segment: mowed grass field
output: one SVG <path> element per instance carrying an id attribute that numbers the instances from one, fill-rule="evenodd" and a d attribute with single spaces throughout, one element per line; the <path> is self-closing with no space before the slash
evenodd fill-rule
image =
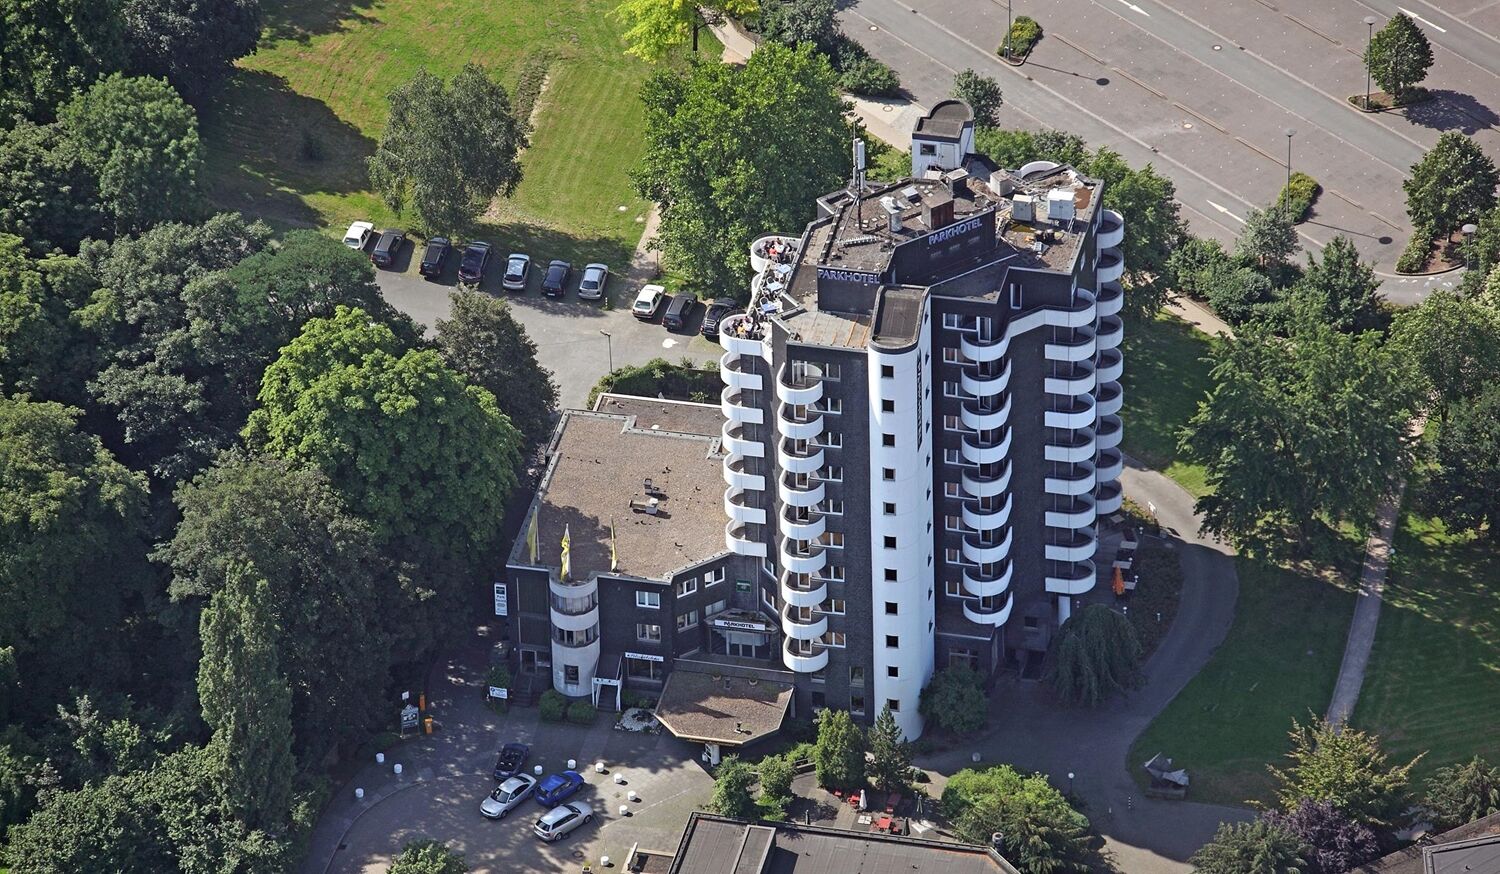
<path id="1" fill-rule="evenodd" d="M 1209 337 L 1178 317 L 1164 312 L 1149 322 L 1127 326 L 1124 339 L 1123 408 L 1123 450 L 1152 468 L 1163 472 L 1196 497 L 1208 493 L 1203 467 L 1180 460 L 1177 445 L 1179 431 L 1196 412 L 1199 404 L 1211 386 L 1207 358 L 1212 347 Z"/>
<path id="2" fill-rule="evenodd" d="M 352 219 L 370 219 L 380 226 L 401 223 L 369 189 L 364 162 L 373 153 L 387 117 L 387 94 L 422 68 L 447 78 L 469 60 L 485 65 L 512 92 L 527 60 L 548 58 L 549 83 L 536 108 L 531 145 L 523 156 L 524 180 L 512 198 L 501 199 L 475 234 L 506 248 L 522 248 L 537 256 L 609 261 L 621 268 L 640 237 L 648 204 L 634 195 L 628 175 L 644 149 L 642 109 L 637 94 L 651 67 L 625 54 L 620 24 L 608 15 L 616 0 L 272 0 L 266 4 L 267 32 L 257 53 L 247 58 L 219 101 L 202 114 L 209 155 L 208 189 L 217 206 L 260 216 L 280 226 L 317 226 L 340 232 Z M 712 56 L 717 47 L 710 37 L 704 51 Z"/>
<path id="3" fill-rule="evenodd" d="M 1500 762 L 1500 613 L 1500 550 L 1495 542 L 1448 532 L 1441 523 L 1407 512 L 1399 532 L 1369 670 L 1353 720 L 1353 724 L 1379 733 L 1393 758 L 1404 761 L 1421 752 L 1428 752 L 1415 773 L 1422 778 L 1438 767 L 1482 754 L 1492 762 Z"/>

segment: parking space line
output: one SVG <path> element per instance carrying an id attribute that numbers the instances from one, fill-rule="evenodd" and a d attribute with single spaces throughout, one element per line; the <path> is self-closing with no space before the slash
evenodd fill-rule
<path id="1" fill-rule="evenodd" d="M 1402 6 L 1397 6 L 1397 9 L 1411 18 L 1428 25 L 1429 26 L 1440 32 L 1446 33 L 1447 29 Z"/>

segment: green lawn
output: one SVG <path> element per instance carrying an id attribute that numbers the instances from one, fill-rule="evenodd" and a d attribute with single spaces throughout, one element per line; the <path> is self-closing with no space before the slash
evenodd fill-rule
<path id="1" fill-rule="evenodd" d="M 1427 750 L 1417 774 L 1424 776 L 1437 767 L 1482 754 L 1495 763 L 1500 759 L 1500 610 L 1500 552 L 1495 543 L 1447 532 L 1440 523 L 1408 513 L 1403 519 L 1369 669 L 1353 721 L 1357 726 L 1378 732 L 1392 756 L 1405 759 Z"/>
<path id="2" fill-rule="evenodd" d="M 1173 314 L 1162 313 L 1148 323 L 1127 325 L 1124 343 L 1124 367 L 1123 446 L 1125 451 L 1153 469 L 1160 470 L 1196 497 L 1207 493 L 1203 467 L 1178 459 L 1177 434 L 1192 416 L 1210 386 L 1209 365 L 1203 360 L 1210 352 L 1210 338 Z"/>
<path id="3" fill-rule="evenodd" d="M 1235 621 L 1226 639 L 1209 662 L 1133 744 L 1126 767 L 1141 781 L 1139 764 L 1158 752 L 1166 753 L 1191 772 L 1191 800 L 1239 805 L 1250 799 L 1269 800 L 1272 786 L 1265 764 L 1280 760 L 1287 748 L 1286 736 L 1294 717 L 1306 720 L 1310 712 L 1321 715 L 1326 710 L 1339 668 L 1352 609 L 1352 594 L 1326 581 L 1241 558 L 1237 560 L 1239 592 Z"/>
<path id="4" fill-rule="evenodd" d="M 358 217 L 384 224 L 399 222 L 369 189 L 364 160 L 373 152 L 387 114 L 386 95 L 422 67 L 447 77 L 471 59 L 487 66 L 513 91 L 522 64 L 540 55 L 549 58 L 549 84 L 538 104 L 531 146 L 523 156 L 524 180 L 513 197 L 500 202 L 477 233 L 503 248 L 524 247 L 537 256 L 609 261 L 622 266 L 640 237 L 648 204 L 634 195 L 627 173 L 644 152 L 643 120 L 637 92 L 651 68 L 624 54 L 619 23 L 608 16 L 613 0 L 274 0 L 266 4 L 267 33 L 257 53 L 245 59 L 222 99 L 204 111 L 203 126 L 209 151 L 207 187 L 216 205 L 261 216 L 281 226 L 320 226 L 338 231 Z M 710 38 L 706 54 L 718 48 Z"/>

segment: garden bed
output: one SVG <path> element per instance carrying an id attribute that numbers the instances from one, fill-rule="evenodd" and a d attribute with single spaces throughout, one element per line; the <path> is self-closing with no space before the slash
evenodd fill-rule
<path id="1" fill-rule="evenodd" d="M 1403 109 L 1415 105 L 1421 104 L 1433 99 L 1433 95 L 1424 88 L 1414 88 L 1398 103 L 1390 94 L 1380 91 L 1372 91 L 1369 96 L 1370 103 L 1366 107 L 1364 94 L 1351 95 L 1347 99 L 1350 104 L 1360 111 L 1372 113 Z"/>

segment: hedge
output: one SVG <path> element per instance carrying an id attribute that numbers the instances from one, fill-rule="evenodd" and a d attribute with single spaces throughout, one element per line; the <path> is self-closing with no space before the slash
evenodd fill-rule
<path id="1" fill-rule="evenodd" d="M 1294 224 L 1305 218 L 1320 190 L 1320 186 L 1315 179 L 1306 173 L 1294 172 L 1280 193 L 1276 202 L 1277 206 L 1287 208 Z"/>
<path id="2" fill-rule="evenodd" d="M 1430 227 L 1417 227 L 1414 231 L 1412 236 L 1403 252 L 1396 263 L 1396 271 L 1403 273 L 1417 273 L 1424 269 L 1431 251 L 1432 244 L 1437 235 Z"/>
<path id="3" fill-rule="evenodd" d="M 603 393 L 615 393 L 704 403 L 712 401 L 724 389 L 715 361 L 701 367 L 686 357 L 676 365 L 662 358 L 655 358 L 642 365 L 621 367 L 603 376 L 591 391 L 587 403 L 588 408 L 592 409 L 598 396 Z"/>
<path id="4" fill-rule="evenodd" d="M 549 689 L 540 696 L 539 704 L 540 716 L 543 721 L 550 722 L 558 722 L 564 720 L 568 705 L 567 698 L 554 689 Z"/>
<path id="5" fill-rule="evenodd" d="M 1038 22 L 1028 16 L 1023 15 L 1014 17 L 1009 35 L 1010 57 L 1018 57 L 1025 56 L 1042 37 L 1043 31 Z M 1005 56 L 1005 46 L 1003 42 L 997 53 Z"/>
<path id="6" fill-rule="evenodd" d="M 566 717 L 567 721 L 577 724 L 591 724 L 596 718 L 596 709 L 591 702 L 584 700 L 579 700 L 568 705 Z"/>

